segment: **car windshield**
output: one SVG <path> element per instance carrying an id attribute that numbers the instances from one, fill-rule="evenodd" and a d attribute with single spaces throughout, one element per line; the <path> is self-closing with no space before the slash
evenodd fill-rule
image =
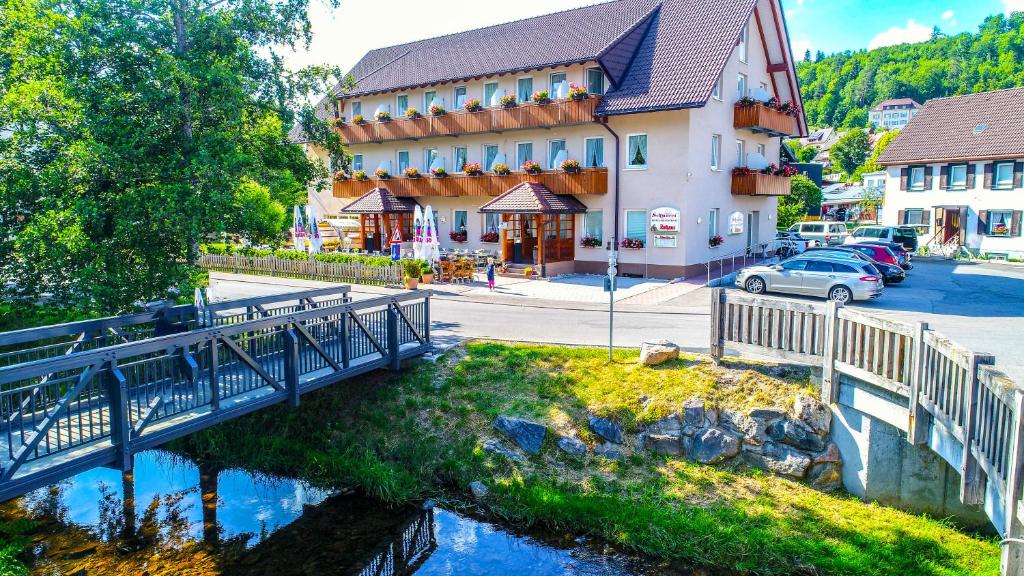
<path id="1" fill-rule="evenodd" d="M 886 229 L 882 228 L 865 228 L 858 230 L 857 236 L 861 237 L 870 238 L 882 238 L 886 236 Z"/>

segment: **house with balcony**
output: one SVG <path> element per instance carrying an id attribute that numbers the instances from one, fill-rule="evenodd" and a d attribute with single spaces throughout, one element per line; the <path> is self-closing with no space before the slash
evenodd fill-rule
<path id="1" fill-rule="evenodd" d="M 789 194 L 789 177 L 779 168 L 781 139 L 807 134 L 782 8 L 777 0 L 619 0 L 370 51 L 352 69 L 356 87 L 327 95 L 316 111 L 339 132 L 351 157 L 350 170 L 338 172 L 330 190 L 310 190 L 311 202 L 329 214 L 357 214 L 361 222 L 351 244 L 367 251 L 385 250 L 399 237 L 410 238 L 415 205 L 433 207 L 443 248 L 486 249 L 511 265 L 530 265 L 544 275 L 605 272 L 609 250 L 618 249 L 619 273 L 668 278 L 696 275 L 714 255 L 743 249 L 774 237 L 777 197 Z M 322 151 L 308 145 L 307 151 L 329 161 Z"/>
<path id="2" fill-rule="evenodd" d="M 878 163 L 886 167 L 886 185 L 883 224 L 916 226 L 923 237 L 921 243 L 936 247 L 963 247 L 975 254 L 985 254 L 997 258 L 1024 258 L 1024 239 L 1021 227 L 1024 197 L 1024 87 L 1004 90 L 929 100 L 914 119 L 880 156 Z"/>
<path id="3" fill-rule="evenodd" d="M 917 115 L 922 106 L 912 98 L 900 98 L 898 99 L 887 99 L 874 106 L 869 112 L 869 122 L 875 127 L 887 129 L 902 129 Z"/>

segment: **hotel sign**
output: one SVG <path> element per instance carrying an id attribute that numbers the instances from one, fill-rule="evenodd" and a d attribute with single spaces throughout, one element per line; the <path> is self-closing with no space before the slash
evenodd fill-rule
<path id="1" fill-rule="evenodd" d="M 742 234 L 744 230 L 745 216 L 742 212 L 737 211 L 732 213 L 729 218 L 729 234 L 732 235 Z"/>
<path id="2" fill-rule="evenodd" d="M 660 207 L 650 211 L 650 228 L 654 237 L 654 246 L 657 248 L 675 248 L 678 244 L 678 235 L 680 231 L 680 211 L 670 207 Z"/>

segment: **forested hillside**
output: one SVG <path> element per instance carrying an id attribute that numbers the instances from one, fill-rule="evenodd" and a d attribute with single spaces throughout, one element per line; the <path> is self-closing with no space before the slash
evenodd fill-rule
<path id="1" fill-rule="evenodd" d="M 997 15 L 987 18 L 976 33 L 964 33 L 948 37 L 936 30 L 931 41 L 880 48 L 871 51 L 843 52 L 826 57 L 820 53 L 813 61 L 808 53 L 798 67 L 807 118 L 811 126 L 855 127 L 867 125 L 868 110 L 877 103 L 888 98 L 911 97 L 922 103 L 931 98 L 1024 86 L 1024 12 L 1016 12 L 1011 16 Z"/>

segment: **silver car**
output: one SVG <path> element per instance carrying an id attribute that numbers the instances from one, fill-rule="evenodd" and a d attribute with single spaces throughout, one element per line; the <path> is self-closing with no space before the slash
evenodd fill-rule
<path id="1" fill-rule="evenodd" d="M 879 297 L 883 289 L 883 280 L 870 263 L 847 258 L 814 257 L 803 255 L 771 266 L 753 266 L 744 268 L 737 273 L 735 285 L 753 294 L 762 294 L 766 292 L 775 292 L 822 297 L 844 304 L 856 300 L 866 300 Z"/>

